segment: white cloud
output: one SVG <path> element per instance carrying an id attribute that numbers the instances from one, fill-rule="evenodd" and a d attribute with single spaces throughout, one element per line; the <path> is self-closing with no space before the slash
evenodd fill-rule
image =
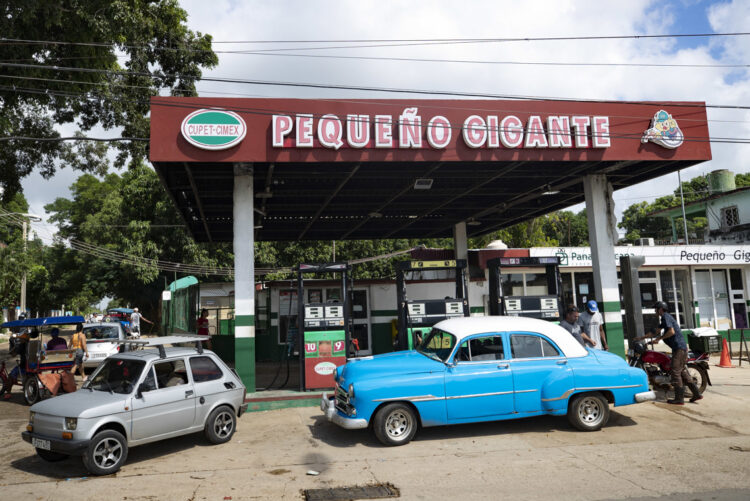
<path id="1" fill-rule="evenodd" d="M 714 32 L 742 32 L 750 25 L 750 1 L 715 2 L 636 0 L 617 2 L 560 0 L 524 2 L 480 1 L 292 1 L 182 0 L 191 30 L 212 34 L 215 40 L 298 40 L 541 37 L 677 33 L 685 31 L 677 23 L 676 9 L 691 9 L 692 13 L 707 18 Z M 261 80 L 545 96 L 662 101 L 687 100 L 729 105 L 750 104 L 748 71 L 725 68 L 694 68 L 531 66 L 326 59 L 220 54 L 220 65 L 205 75 Z M 675 39 L 638 39 L 582 41 L 521 42 L 390 47 L 319 51 L 310 53 L 479 60 L 683 64 L 738 64 L 750 60 L 749 37 L 717 37 L 686 45 Z M 403 96 L 352 91 L 242 85 L 205 82 L 200 84 L 200 91 L 281 97 L 362 98 Z M 713 160 L 685 170 L 683 180 L 722 167 L 741 173 L 750 170 L 743 159 L 748 156 L 747 145 L 713 143 Z M 738 110 L 708 109 L 710 134 L 714 137 L 750 138 L 750 113 Z M 649 200 L 678 188 L 676 173 L 659 180 L 615 192 L 618 214 L 640 198 Z M 279 48 L 282 44 L 245 45 L 214 44 L 215 51 Z M 312 44 L 294 43 L 283 47 L 306 47 Z"/>

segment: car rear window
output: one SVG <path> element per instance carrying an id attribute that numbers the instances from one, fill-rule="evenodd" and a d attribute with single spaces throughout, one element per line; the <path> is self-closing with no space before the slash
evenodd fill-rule
<path id="1" fill-rule="evenodd" d="M 88 327 L 84 328 L 84 333 L 87 340 L 114 339 L 118 339 L 119 333 L 119 329 L 115 326 L 99 326 L 95 327 Z"/>
<path id="2" fill-rule="evenodd" d="M 219 379 L 223 376 L 223 372 L 219 367 L 210 357 L 204 356 L 190 357 L 190 366 L 194 382 L 199 383 Z"/>

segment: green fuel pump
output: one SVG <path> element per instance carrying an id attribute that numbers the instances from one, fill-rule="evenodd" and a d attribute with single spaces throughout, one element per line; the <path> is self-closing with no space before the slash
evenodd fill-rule
<path id="1" fill-rule="evenodd" d="M 296 270 L 298 275 L 298 315 L 300 366 L 300 391 L 331 388 L 335 386 L 335 377 L 336 367 L 346 364 L 347 347 L 350 341 L 350 297 L 347 278 L 350 270 L 348 263 L 328 263 L 324 264 L 299 264 Z M 337 273 L 341 275 L 341 297 L 343 302 L 326 303 L 304 302 L 304 274 L 314 274 Z"/>
<path id="2" fill-rule="evenodd" d="M 445 260 L 443 261 L 405 261 L 396 263 L 398 329 L 395 349 L 400 350 L 410 350 L 415 348 L 420 340 L 428 333 L 433 325 L 448 318 L 461 317 L 468 317 L 470 313 L 466 278 L 467 260 Z M 407 299 L 405 273 L 426 270 L 455 270 L 455 298 L 413 300 Z"/>

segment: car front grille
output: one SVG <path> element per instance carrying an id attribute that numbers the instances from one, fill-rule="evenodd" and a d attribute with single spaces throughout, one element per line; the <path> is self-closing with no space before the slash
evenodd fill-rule
<path id="1" fill-rule="evenodd" d="M 348 392 L 344 390 L 337 382 L 335 392 L 335 405 L 338 410 L 348 415 L 352 415 L 353 406 L 350 404 Z"/>

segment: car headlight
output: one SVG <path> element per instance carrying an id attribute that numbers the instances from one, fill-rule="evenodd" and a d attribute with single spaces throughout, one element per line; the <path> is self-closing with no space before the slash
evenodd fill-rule
<path id="1" fill-rule="evenodd" d="M 33 424 L 35 415 L 35 412 L 30 412 L 29 419 L 29 424 Z"/>
<path id="2" fill-rule="evenodd" d="M 350 399 L 353 399 L 355 395 L 353 384 L 350 384 L 348 387 L 348 394 Z"/>
<path id="3" fill-rule="evenodd" d="M 73 418 L 67 417 L 65 419 L 65 428 L 68 430 L 72 430 L 70 431 L 76 430 L 77 424 L 77 418 Z"/>

